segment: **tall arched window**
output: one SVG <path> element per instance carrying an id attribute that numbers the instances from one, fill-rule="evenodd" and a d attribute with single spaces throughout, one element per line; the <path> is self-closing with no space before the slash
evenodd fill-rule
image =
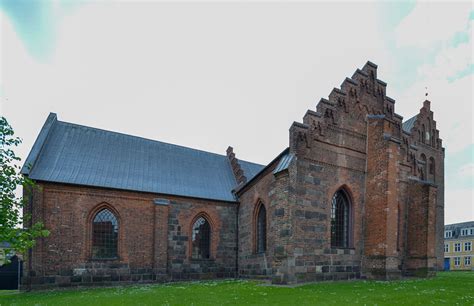
<path id="1" fill-rule="evenodd" d="M 265 206 L 261 203 L 260 203 L 257 209 L 256 235 L 256 252 L 259 253 L 264 253 L 266 250 L 266 242 L 267 238 L 266 225 L 266 211 Z"/>
<path id="2" fill-rule="evenodd" d="M 201 216 L 194 222 L 192 229 L 192 259 L 206 259 L 210 258 L 211 229 L 210 225 L 208 221 L 205 217 Z"/>
<path id="3" fill-rule="evenodd" d="M 435 161 L 433 157 L 430 157 L 429 160 L 429 171 L 430 177 L 431 177 L 433 182 L 435 182 L 435 176 L 436 172 L 435 165 Z"/>
<path id="4" fill-rule="evenodd" d="M 422 153 L 420 157 L 421 161 L 421 168 L 422 170 L 420 174 L 420 179 L 425 180 L 427 179 L 427 161 L 426 156 Z"/>
<path id="5" fill-rule="evenodd" d="M 99 259 L 112 259 L 118 257 L 118 235 L 119 225 L 116 217 L 109 209 L 105 208 L 97 213 L 94 218 L 92 224 L 92 257 Z"/>
<path id="6" fill-rule="evenodd" d="M 427 138 L 428 134 L 427 136 L 425 126 L 423 123 L 422 128 L 422 137 L 421 139 L 422 143 L 425 143 L 425 138 Z"/>
<path id="7" fill-rule="evenodd" d="M 349 247 L 350 215 L 350 204 L 349 199 L 346 193 L 341 189 L 335 193 L 332 199 L 331 218 L 331 247 L 345 248 Z"/>

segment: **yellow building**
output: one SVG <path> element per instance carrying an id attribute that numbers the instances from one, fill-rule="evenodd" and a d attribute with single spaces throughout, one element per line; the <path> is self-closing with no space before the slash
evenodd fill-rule
<path id="1" fill-rule="evenodd" d="M 444 270 L 474 270 L 474 221 L 468 222 L 446 225 L 444 235 L 445 240 L 444 245 Z"/>

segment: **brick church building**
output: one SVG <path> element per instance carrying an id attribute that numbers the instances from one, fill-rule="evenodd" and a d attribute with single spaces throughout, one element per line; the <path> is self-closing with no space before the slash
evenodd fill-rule
<path id="1" fill-rule="evenodd" d="M 349 279 L 364 277 L 372 279 L 395 279 L 406 275 L 431 276 L 442 266 L 444 218 L 444 150 L 429 101 L 425 101 L 417 115 L 405 121 L 395 111 L 395 101 L 386 95 L 386 83 L 378 79 L 376 65 L 368 62 L 330 92 L 328 99 L 321 99 L 314 110 L 308 110 L 300 122 L 294 122 L 289 129 L 289 146 L 265 166 L 239 159 L 231 146 L 221 155 L 147 139 L 60 121 L 55 114 L 48 115 L 21 172 L 36 182 L 37 188 L 25 194 L 29 201 L 25 209 L 32 213 L 32 222 L 42 221 L 50 232 L 49 237 L 40 239 L 25 260 L 25 284 L 32 287 L 83 285 L 216 278 L 265 278 L 279 284 L 311 281 Z"/>

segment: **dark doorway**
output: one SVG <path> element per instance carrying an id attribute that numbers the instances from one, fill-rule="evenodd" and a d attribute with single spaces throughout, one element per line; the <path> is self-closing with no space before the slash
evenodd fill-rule
<path id="1" fill-rule="evenodd" d="M 14 290 L 19 289 L 18 287 L 19 281 L 19 277 L 21 277 L 22 271 L 22 263 L 17 256 L 12 256 L 9 263 L 4 265 L 0 267 L 0 290 Z"/>

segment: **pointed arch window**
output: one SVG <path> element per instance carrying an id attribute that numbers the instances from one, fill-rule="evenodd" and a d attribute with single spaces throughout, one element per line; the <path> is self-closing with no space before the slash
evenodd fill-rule
<path id="1" fill-rule="evenodd" d="M 433 157 L 430 157 L 429 160 L 429 173 L 431 177 L 433 182 L 435 182 L 436 178 L 435 180 L 436 174 L 435 161 Z"/>
<path id="2" fill-rule="evenodd" d="M 425 137 L 427 140 L 429 136 L 428 135 L 426 132 L 425 125 L 422 125 L 422 137 L 421 139 L 422 143 L 425 143 Z"/>
<path id="3" fill-rule="evenodd" d="M 427 161 L 426 156 L 422 153 L 420 157 L 421 161 L 421 168 L 420 179 L 422 180 L 426 180 L 427 178 Z"/>
<path id="4" fill-rule="evenodd" d="M 119 226 L 117 218 L 111 210 L 105 208 L 101 210 L 94 216 L 92 224 L 92 257 L 96 259 L 112 259 L 118 257 L 118 236 Z"/>
<path id="5" fill-rule="evenodd" d="M 267 224 L 266 219 L 266 211 L 265 206 L 261 203 L 260 203 L 257 209 L 257 213 L 256 234 L 256 252 L 259 253 L 263 253 L 266 251 L 267 239 L 267 232 L 266 228 Z"/>
<path id="6" fill-rule="evenodd" d="M 205 217 L 201 216 L 194 222 L 192 229 L 192 259 L 209 259 L 210 257 L 211 228 L 208 221 Z"/>
<path id="7" fill-rule="evenodd" d="M 341 189 L 335 193 L 332 199 L 331 216 L 331 247 L 340 248 L 349 248 L 350 221 L 350 202 L 348 197 L 346 193 Z"/>

